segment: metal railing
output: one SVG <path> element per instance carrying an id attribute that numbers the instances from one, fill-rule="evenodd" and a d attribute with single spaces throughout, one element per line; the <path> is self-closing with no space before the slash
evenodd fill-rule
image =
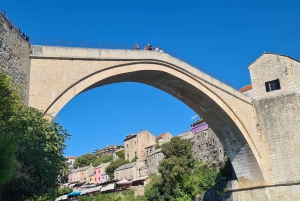
<path id="1" fill-rule="evenodd" d="M 17 30 L 21 37 L 23 37 L 23 39 L 29 41 L 29 36 L 28 36 L 23 32 L 21 30 L 14 22 L 7 14 L 5 10 L 0 7 L 0 15 L 1 13 L 3 17 L 4 16 L 5 19 L 9 22 L 12 27 L 10 28 L 15 28 L 13 29 Z"/>
<path id="2" fill-rule="evenodd" d="M 135 44 L 130 43 L 122 43 L 102 42 L 78 41 L 70 40 L 52 39 L 54 40 L 44 39 L 30 38 L 24 33 L 21 30 L 7 14 L 5 10 L 0 7 L 0 12 L 20 34 L 20 35 L 32 45 L 56 46 L 69 47 L 95 48 L 104 49 L 118 49 L 133 50 Z M 211 76 L 236 89 L 236 87 L 233 83 L 229 82 L 223 78 L 221 79 L 218 74 L 212 72 L 208 70 L 204 70 L 201 66 L 184 58 L 180 55 L 174 52 L 173 50 L 163 49 L 164 52 L 172 56 L 181 60 Z M 140 48 L 143 49 L 143 47 Z"/>
<path id="3" fill-rule="evenodd" d="M 29 42 L 32 45 L 54 46 L 67 47 L 91 48 L 104 49 L 113 49 L 134 50 L 134 48 L 135 44 L 130 43 L 121 43 L 103 42 L 97 41 L 99 42 L 83 41 L 66 40 L 56 39 L 51 39 L 53 40 L 46 39 L 42 39 L 30 38 Z M 186 63 L 198 69 L 211 76 L 236 89 L 236 86 L 232 83 L 222 78 L 216 73 L 214 73 L 209 70 L 205 69 L 205 70 L 199 65 L 183 57 L 177 53 L 171 50 L 165 49 L 163 49 L 164 53 L 166 53 L 176 58 L 181 60 Z M 141 50 L 143 50 L 143 47 L 141 47 Z"/>

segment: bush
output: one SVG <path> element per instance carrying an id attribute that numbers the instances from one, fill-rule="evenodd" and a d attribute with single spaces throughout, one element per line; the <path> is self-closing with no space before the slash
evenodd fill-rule
<path id="1" fill-rule="evenodd" d="M 98 158 L 93 162 L 93 166 L 96 167 L 101 164 L 104 163 L 108 162 L 113 161 L 113 156 L 111 155 L 106 155 L 104 156 L 103 156 L 99 158 Z"/>
<path id="2" fill-rule="evenodd" d="M 123 148 L 123 150 L 116 152 L 116 156 L 117 155 L 119 159 L 124 159 L 125 161 L 125 151 Z"/>

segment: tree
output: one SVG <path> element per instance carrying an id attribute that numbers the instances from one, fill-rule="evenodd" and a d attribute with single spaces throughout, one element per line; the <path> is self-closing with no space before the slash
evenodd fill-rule
<path id="1" fill-rule="evenodd" d="M 11 118 L 13 118 L 17 112 L 23 105 L 23 101 L 21 97 L 14 88 L 12 83 L 12 79 L 1 73 L 0 74 L 0 154 L 0 159 L 1 163 L 0 168 L 0 189 L 5 184 L 12 180 L 15 170 L 17 144 L 17 142 L 15 139 L 15 134 L 11 127 Z"/>
<path id="2" fill-rule="evenodd" d="M 109 175 L 110 179 L 113 179 L 114 177 L 114 173 L 115 169 L 116 169 L 122 165 L 130 163 L 128 162 L 130 161 L 126 160 L 120 158 L 112 162 L 111 163 L 106 169 L 106 173 Z"/>
<path id="3" fill-rule="evenodd" d="M 62 187 L 58 189 L 58 195 L 70 193 L 74 190 L 73 189 L 69 187 L 65 186 L 66 187 Z"/>
<path id="4" fill-rule="evenodd" d="M 162 201 L 161 191 L 160 190 L 162 187 L 162 181 L 161 176 L 155 174 L 151 174 L 153 175 L 150 175 L 150 182 L 145 188 L 145 197 L 150 201 Z"/>
<path id="5" fill-rule="evenodd" d="M 96 167 L 101 164 L 104 163 L 109 162 L 113 160 L 113 156 L 111 155 L 106 155 L 104 156 L 103 156 L 99 158 L 98 158 L 93 162 L 93 166 Z"/>
<path id="6" fill-rule="evenodd" d="M 181 191 L 181 187 L 185 177 L 191 173 L 194 167 L 195 161 L 192 155 L 191 150 L 192 145 L 188 140 L 177 137 L 173 137 L 169 142 L 162 145 L 162 152 L 165 157 L 162 161 L 158 167 L 158 170 L 161 174 L 162 182 L 164 191 L 169 193 L 172 196 L 179 196 Z"/>
<path id="7" fill-rule="evenodd" d="M 92 163 L 97 159 L 95 155 L 89 153 L 85 153 L 87 154 L 84 154 L 81 156 L 77 158 L 76 159 L 73 166 L 75 168 L 81 167 L 88 166 Z"/>
<path id="8" fill-rule="evenodd" d="M 1 152 L 1 168 L 6 167 L 9 175 L 3 181 L 1 178 L 0 199 L 5 200 L 23 200 L 29 198 L 36 198 L 44 194 L 54 195 L 57 191 L 58 183 L 58 178 L 67 167 L 66 160 L 63 156 L 63 152 L 66 147 L 65 140 L 70 137 L 66 132 L 57 122 L 49 120 L 52 117 L 43 114 L 42 112 L 30 107 L 24 105 L 17 91 L 13 89 L 10 83 L 10 79 L 0 73 L 0 92 L 1 96 L 0 107 L 0 138 L 0 151 L 6 148 L 10 151 Z M 3 153 L 9 153 L 5 157 L 3 160 Z M 11 141 L 11 145 L 6 143 Z"/>

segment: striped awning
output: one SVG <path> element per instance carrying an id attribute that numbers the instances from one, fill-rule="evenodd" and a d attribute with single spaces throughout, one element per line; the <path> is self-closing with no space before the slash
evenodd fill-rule
<path id="1" fill-rule="evenodd" d="M 106 184 L 102 186 L 101 191 L 101 192 L 109 190 L 111 190 L 115 189 L 115 183 L 108 183 L 110 184 Z"/>
<path id="2" fill-rule="evenodd" d="M 94 192 L 99 191 L 101 190 L 102 186 L 99 186 L 85 190 L 81 193 L 81 195 L 90 193 Z"/>
<path id="3" fill-rule="evenodd" d="M 62 195 L 58 197 L 57 197 L 55 201 L 66 200 L 68 197 L 68 195 Z"/>

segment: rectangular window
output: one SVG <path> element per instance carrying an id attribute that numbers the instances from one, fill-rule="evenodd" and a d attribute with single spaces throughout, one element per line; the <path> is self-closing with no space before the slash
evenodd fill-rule
<path id="1" fill-rule="evenodd" d="M 281 89 L 279 79 L 271 81 L 268 82 L 265 82 L 266 92 L 268 92 Z"/>

